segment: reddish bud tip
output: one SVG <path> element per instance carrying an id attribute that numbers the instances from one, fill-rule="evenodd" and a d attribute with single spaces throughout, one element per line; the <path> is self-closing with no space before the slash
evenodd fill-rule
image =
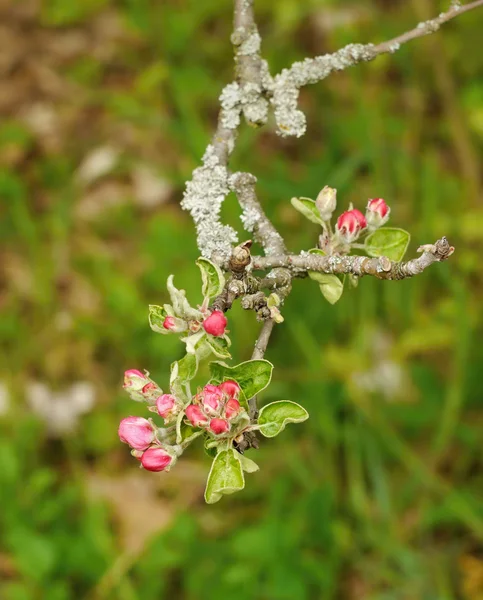
<path id="1" fill-rule="evenodd" d="M 167 417 L 171 416 L 171 412 L 173 408 L 174 408 L 176 404 L 176 400 L 174 396 L 170 394 L 163 394 L 156 399 L 156 408 L 159 415 L 166 419 Z"/>
<path id="2" fill-rule="evenodd" d="M 125 371 L 124 376 L 124 388 L 133 387 L 140 390 L 144 386 L 148 379 L 143 373 L 136 369 L 130 369 Z"/>
<path id="3" fill-rule="evenodd" d="M 222 434 L 227 432 L 230 428 L 228 421 L 224 419 L 216 418 L 212 418 L 214 419 L 211 419 L 209 427 L 212 432 L 218 435 L 218 434 Z"/>
<path id="4" fill-rule="evenodd" d="M 366 217 L 369 229 L 373 231 L 383 225 L 388 221 L 390 213 L 390 207 L 386 203 L 384 199 L 381 198 L 369 199 L 366 211 Z"/>
<path id="5" fill-rule="evenodd" d="M 224 314 L 218 310 L 214 310 L 203 322 L 203 327 L 207 333 L 217 337 L 222 336 L 225 332 L 227 320 Z"/>
<path id="6" fill-rule="evenodd" d="M 200 399 L 203 404 L 204 409 L 210 414 L 215 414 L 218 410 L 220 406 L 221 401 L 223 397 L 223 393 L 221 389 L 217 386 L 209 384 L 204 387 Z"/>
<path id="7" fill-rule="evenodd" d="M 238 415 L 241 409 L 241 406 L 237 399 L 233 398 L 229 399 L 225 406 L 225 415 L 227 419 L 230 419 Z"/>
<path id="8" fill-rule="evenodd" d="M 358 236 L 361 230 L 367 227 L 367 223 L 363 214 L 358 209 L 354 209 L 347 211 L 340 215 L 337 221 L 336 228 L 342 240 L 347 243 L 353 242 Z"/>
<path id="9" fill-rule="evenodd" d="M 390 210 L 389 206 L 386 203 L 384 199 L 380 198 L 370 199 L 367 206 L 367 210 L 371 212 L 377 213 L 382 219 L 387 215 Z"/>
<path id="10" fill-rule="evenodd" d="M 122 420 L 119 426 L 118 433 L 121 441 L 128 444 L 135 450 L 146 450 L 154 439 L 154 433 L 153 428 L 149 421 L 141 417 L 130 416 Z"/>
<path id="11" fill-rule="evenodd" d="M 226 380 L 218 386 L 221 391 L 225 394 L 231 398 L 237 398 L 240 392 L 240 386 L 236 381 L 232 380 Z"/>
<path id="12" fill-rule="evenodd" d="M 163 324 L 163 328 L 170 330 L 174 328 L 175 324 L 175 318 L 171 316 L 168 316 L 164 319 Z"/>
<path id="13" fill-rule="evenodd" d="M 150 448 L 145 451 L 141 459 L 141 464 L 145 469 L 150 471 L 157 472 L 165 470 L 172 463 L 173 457 L 167 452 L 163 448 L 157 447 L 153 447 L 155 448 Z"/>
<path id="14" fill-rule="evenodd" d="M 200 407 L 192 404 L 185 409 L 186 416 L 193 426 L 200 427 L 207 424 L 208 419 L 203 412 Z"/>

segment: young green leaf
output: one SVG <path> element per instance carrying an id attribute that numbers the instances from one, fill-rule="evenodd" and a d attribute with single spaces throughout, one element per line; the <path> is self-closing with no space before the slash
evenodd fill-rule
<path id="1" fill-rule="evenodd" d="M 173 364 L 171 368 L 172 372 L 172 377 L 175 372 L 175 378 L 179 380 L 182 383 L 188 382 L 195 377 L 198 367 L 198 361 L 196 355 L 187 353 L 182 359 L 177 361 Z"/>
<path id="2" fill-rule="evenodd" d="M 251 473 L 255 472 L 259 470 L 259 466 L 252 460 L 245 456 L 246 455 L 239 454 L 238 458 L 240 461 L 243 471 L 247 473 Z"/>
<path id="3" fill-rule="evenodd" d="M 292 206 L 309 220 L 314 223 L 321 225 L 324 223 L 317 208 L 314 200 L 303 197 L 298 198 L 292 198 L 291 201 Z"/>
<path id="4" fill-rule="evenodd" d="M 220 500 L 222 495 L 227 494 L 231 494 L 244 488 L 245 482 L 242 467 L 239 458 L 240 455 L 233 449 L 227 449 L 218 453 L 213 462 L 208 477 L 205 493 L 205 500 L 208 504 L 212 504 Z"/>
<path id="5" fill-rule="evenodd" d="M 223 290 L 225 283 L 225 278 L 220 268 L 215 264 L 206 258 L 201 257 L 195 262 L 200 269 L 202 278 L 202 297 L 213 298 L 219 295 Z"/>
<path id="6" fill-rule="evenodd" d="M 410 234 L 406 231 L 402 229 L 389 227 L 383 227 L 373 232 L 366 238 L 365 245 L 365 249 L 369 255 L 375 257 L 384 256 L 393 261 L 397 262 L 402 260 L 409 244 L 410 240 Z"/>
<path id="7" fill-rule="evenodd" d="M 323 273 L 316 271 L 308 271 L 309 277 L 313 280 L 319 283 L 320 290 L 325 299 L 331 304 L 335 304 L 340 298 L 343 292 L 344 282 L 336 275 Z M 325 256 L 326 254 L 323 250 L 315 248 L 308 251 L 310 253 Z"/>
<path id="8" fill-rule="evenodd" d="M 226 358 L 231 358 L 231 355 L 228 349 L 229 345 L 227 337 L 220 337 L 216 338 L 211 336 L 207 336 L 204 343 L 206 344 L 212 354 L 213 353 L 216 357 L 223 359 Z"/>
<path id="9" fill-rule="evenodd" d="M 319 284 L 320 290 L 325 299 L 332 305 L 336 303 L 340 298 L 343 292 L 344 285 L 337 275 L 330 274 L 318 273 L 319 277 L 318 276 L 317 280 Z"/>
<path id="10" fill-rule="evenodd" d="M 274 437 L 282 431 L 288 423 L 299 423 L 305 421 L 309 417 L 308 413 L 303 407 L 296 403 L 291 401 L 277 401 L 262 407 L 259 414 L 258 421 L 262 435 L 269 438 Z"/>
<path id="11" fill-rule="evenodd" d="M 158 333 L 164 334 L 168 334 L 170 332 L 163 327 L 163 323 L 167 315 L 167 312 L 164 307 L 156 305 L 149 305 L 149 323 L 152 330 Z"/>
<path id="12" fill-rule="evenodd" d="M 227 379 L 233 379 L 238 383 L 246 399 L 250 399 L 266 388 L 269 384 L 272 376 L 273 365 L 268 361 L 264 359 L 257 359 L 244 362 L 236 366 L 231 367 L 221 362 L 214 362 L 210 363 L 210 370 L 212 377 L 212 383 L 218 384 Z"/>

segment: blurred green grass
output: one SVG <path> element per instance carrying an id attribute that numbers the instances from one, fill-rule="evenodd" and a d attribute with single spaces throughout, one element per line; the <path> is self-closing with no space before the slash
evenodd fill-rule
<path id="1" fill-rule="evenodd" d="M 166 387 L 168 366 L 183 350 L 173 339 L 154 335 L 147 326 L 147 305 L 164 301 L 166 277 L 173 271 L 190 298 L 198 298 L 199 286 L 192 222 L 178 207 L 184 184 L 197 164 L 214 128 L 219 91 L 232 78 L 230 4 L 212 0 L 114 1 L 27 0 L 2 7 L 7 46 L 0 127 L 1 344 L 0 380 L 10 401 L 0 416 L 0 597 L 9 600 L 89 598 L 214 600 L 241 595 L 248 600 L 323 599 L 420 600 L 481 599 L 483 586 L 482 354 L 482 283 L 480 258 L 483 236 L 481 165 L 483 138 L 483 57 L 480 51 L 483 13 L 474 11 L 445 26 L 437 35 L 411 43 L 396 54 L 336 75 L 301 93 L 310 129 L 302 140 L 279 140 L 268 127 L 258 133 L 244 127 L 231 166 L 255 173 L 264 205 L 294 251 L 313 246 L 317 230 L 290 208 L 293 195 L 314 197 L 324 184 L 337 187 L 341 208 L 352 202 L 361 209 L 368 197 L 384 197 L 392 207 L 392 223 L 412 231 L 411 251 L 446 234 L 457 249 L 451 260 L 412 280 L 394 283 L 365 280 L 333 307 L 323 302 L 313 281 L 298 281 L 284 308 L 285 323 L 276 329 L 267 357 L 275 363 L 274 382 L 262 400 L 291 398 L 307 406 L 310 421 L 263 445 L 258 455 L 262 473 L 250 476 L 246 491 L 207 508 L 201 496 L 208 464 L 200 449 L 192 451 L 169 476 L 141 473 L 115 435 L 119 418 L 140 409 L 123 396 L 120 385 L 124 368 L 145 368 Z M 257 0 L 264 54 L 275 72 L 303 56 L 333 51 L 348 42 L 382 41 L 446 7 L 436 2 Z M 32 408 L 29 384 L 43 381 L 54 395 L 80 380 L 93 384 L 95 403 L 70 432 L 53 432 Z M 249 358 L 259 324 L 236 306 L 230 316 L 235 360 Z M 95 150 L 107 148 L 115 158 L 100 175 L 82 178 L 79 168 Z M 222 211 L 240 232 L 236 200 L 230 196 Z M 143 191 L 151 182 L 163 182 L 154 201 Z"/>

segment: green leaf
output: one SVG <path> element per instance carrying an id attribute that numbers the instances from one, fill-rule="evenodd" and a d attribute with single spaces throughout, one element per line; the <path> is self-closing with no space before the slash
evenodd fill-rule
<path id="1" fill-rule="evenodd" d="M 317 280 L 319 284 L 320 290 L 325 299 L 332 305 L 336 303 L 340 298 L 343 292 L 344 285 L 337 275 L 319 273 L 320 276 Z"/>
<path id="2" fill-rule="evenodd" d="M 198 362 L 197 358 L 195 354 L 186 354 L 183 358 L 178 361 L 174 362 L 171 367 L 171 379 L 178 379 L 182 383 L 188 382 L 193 379 L 196 374 L 198 367 Z"/>
<path id="3" fill-rule="evenodd" d="M 273 365 L 268 361 L 264 359 L 257 359 L 244 362 L 236 366 L 231 367 L 221 362 L 214 362 L 210 363 L 210 372 L 212 376 L 212 382 L 218 384 L 227 379 L 234 379 L 239 385 L 244 395 L 247 400 L 256 395 L 263 390 L 269 385 L 272 375 Z"/>
<path id="4" fill-rule="evenodd" d="M 377 230 L 372 233 L 366 238 L 365 245 L 365 249 L 369 255 L 375 257 L 384 256 L 393 261 L 398 262 L 402 260 L 410 242 L 410 235 L 407 231 L 397 228 L 385 227 Z"/>
<path id="5" fill-rule="evenodd" d="M 206 332 L 202 328 L 199 331 L 195 333 L 179 339 L 186 344 L 186 349 L 187 353 L 193 354 L 197 354 L 200 352 L 202 359 L 203 355 L 202 348 L 204 340 L 207 336 Z"/>
<path id="6" fill-rule="evenodd" d="M 260 432 L 266 437 L 274 437 L 282 431 L 288 423 L 299 423 L 305 421 L 309 417 L 308 413 L 303 407 L 296 403 L 291 401 L 276 401 L 261 408 L 258 419 L 258 424 L 260 427 Z"/>
<path id="7" fill-rule="evenodd" d="M 314 223 L 321 225 L 324 223 L 317 208 L 314 200 L 307 198 L 302 197 L 300 198 L 292 198 L 291 201 L 292 206 L 309 220 Z"/>
<path id="8" fill-rule="evenodd" d="M 231 355 L 228 349 L 229 345 L 229 340 L 225 337 L 217 337 L 207 336 L 205 342 L 209 349 L 216 357 L 221 358 L 231 358 Z"/>
<path id="9" fill-rule="evenodd" d="M 164 307 L 156 305 L 149 305 L 149 323 L 152 330 L 158 333 L 165 334 L 171 333 L 163 327 L 163 322 L 167 315 L 167 313 Z"/>
<path id="10" fill-rule="evenodd" d="M 245 482 L 242 468 L 238 453 L 233 449 L 227 449 L 218 453 L 213 462 L 208 477 L 205 493 L 205 500 L 208 504 L 212 504 L 220 500 L 222 495 L 227 494 L 231 494 L 244 488 Z"/>
<path id="11" fill-rule="evenodd" d="M 201 257 L 195 262 L 201 271 L 202 281 L 202 293 L 203 297 L 213 298 L 219 295 L 223 290 L 225 283 L 225 278 L 220 268 L 215 264 L 206 258 Z"/>
<path id="12" fill-rule="evenodd" d="M 326 300 L 331 304 L 335 304 L 340 298 L 343 292 L 344 285 L 343 281 L 336 275 L 323 273 L 316 271 L 308 271 L 309 277 L 313 280 L 319 283 L 320 290 Z M 327 254 L 322 250 L 316 248 L 309 250 L 309 253 L 325 256 Z"/>
<path id="13" fill-rule="evenodd" d="M 239 454 L 238 458 L 239 458 L 243 471 L 247 473 L 251 473 L 255 472 L 259 470 L 259 466 L 255 462 L 244 455 L 240 454 Z"/>

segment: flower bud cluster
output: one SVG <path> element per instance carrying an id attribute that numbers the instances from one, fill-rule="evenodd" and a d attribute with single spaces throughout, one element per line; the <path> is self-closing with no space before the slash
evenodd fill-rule
<path id="1" fill-rule="evenodd" d="M 153 405 L 157 397 L 163 393 L 161 389 L 149 376 L 149 373 L 145 372 L 145 374 L 136 369 L 130 369 L 126 371 L 125 370 L 123 387 L 132 399 L 136 401 L 143 401 Z"/>
<path id="2" fill-rule="evenodd" d="M 337 218 L 334 235 L 331 230 L 330 222 L 337 205 L 337 190 L 326 185 L 319 193 L 314 204 L 324 230 L 319 242 L 319 248 L 327 252 L 347 252 L 349 248 L 359 237 L 363 232 L 372 232 L 381 227 L 389 220 L 390 208 L 382 198 L 369 199 L 366 208 L 365 214 L 351 206 Z M 305 210 L 312 210 L 305 202 Z"/>
<path id="3" fill-rule="evenodd" d="M 192 402 L 186 409 L 186 416 L 193 426 L 203 428 L 215 436 L 219 436 L 227 434 L 231 431 L 236 424 L 237 417 L 246 411 L 240 404 L 239 399 L 240 387 L 236 381 L 228 380 L 218 385 L 207 384 L 194 398 Z"/>
<path id="4" fill-rule="evenodd" d="M 173 447 L 169 447 L 160 443 L 156 438 L 156 428 L 150 421 L 142 417 L 130 416 L 122 420 L 119 426 L 118 432 L 120 440 L 130 446 L 132 450 L 132 454 L 140 461 L 142 466 L 147 470 L 157 472 L 167 470 L 173 465 L 177 457 Z"/>
<path id="5" fill-rule="evenodd" d="M 187 321 L 178 317 L 170 316 L 165 316 L 162 327 L 169 332 L 174 333 L 190 332 L 195 333 L 199 331 L 202 326 L 205 332 L 215 337 L 223 336 L 226 332 L 227 320 L 223 312 L 216 310 L 212 311 L 206 310 L 202 313 L 204 318 L 200 321 L 194 320 Z"/>

